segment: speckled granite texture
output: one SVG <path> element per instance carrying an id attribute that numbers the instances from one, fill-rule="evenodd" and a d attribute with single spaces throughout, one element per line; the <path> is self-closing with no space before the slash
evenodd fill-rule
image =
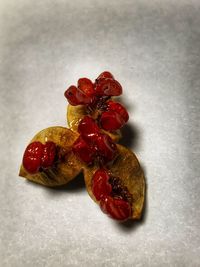
<path id="1" fill-rule="evenodd" d="M 0 0 L 0 148 L 1 152 L 0 171 L 0 266 L 6 267 L 81 266 L 175 266 L 179 267 L 200 266 L 200 211 L 199 207 L 200 193 L 200 166 L 199 162 L 200 140 L 200 0 L 165 0 L 130 0 L 115 1 L 93 0 L 80 1 L 54 0 L 32 1 Z M 147 184 L 147 201 L 143 220 L 139 223 L 120 225 L 104 216 L 94 202 L 88 197 L 81 177 L 65 188 L 58 190 L 48 189 L 28 182 L 18 177 L 18 170 L 25 147 L 35 133 L 44 128 L 55 125 L 66 125 L 65 117 L 66 103 L 63 94 L 66 87 L 76 82 L 79 77 L 87 76 L 93 79 L 103 70 L 110 70 L 123 85 L 124 93 L 122 100 L 127 106 L 130 116 L 128 127 L 124 131 L 124 143 L 136 152 L 141 162 L 145 172 Z"/>

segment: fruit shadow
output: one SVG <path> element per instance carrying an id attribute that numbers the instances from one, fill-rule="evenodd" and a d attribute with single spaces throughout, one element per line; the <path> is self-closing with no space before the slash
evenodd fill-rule
<path id="1" fill-rule="evenodd" d="M 85 190 L 85 185 L 84 178 L 82 173 L 81 173 L 78 175 L 72 180 L 66 184 L 64 185 L 53 187 L 43 187 L 46 192 L 51 195 L 58 195 L 62 193 L 78 193 L 84 190 Z M 32 185 L 41 187 L 41 185 L 40 184 L 32 183 L 32 182 L 27 180 L 27 182 L 32 184 Z"/>
<path id="2" fill-rule="evenodd" d="M 122 137 L 119 142 L 119 144 L 120 144 L 131 149 L 131 148 L 135 150 L 139 147 L 139 137 L 140 133 L 139 128 L 137 128 L 134 124 L 134 126 L 129 123 L 128 123 L 120 130 L 121 132 Z"/>
<path id="3" fill-rule="evenodd" d="M 59 194 L 60 192 L 73 193 L 77 193 L 82 191 L 85 190 L 85 185 L 84 178 L 82 173 L 81 173 L 75 177 L 75 178 L 65 185 L 50 188 L 49 193 L 54 194 Z"/>
<path id="4" fill-rule="evenodd" d="M 148 185 L 146 176 L 146 172 L 144 166 L 141 164 L 140 164 L 142 169 L 144 173 L 145 181 L 145 196 L 143 208 L 142 214 L 140 219 L 138 220 L 130 220 L 123 222 L 118 222 L 114 221 L 115 226 L 120 230 L 120 231 L 129 233 L 129 232 L 133 231 L 142 226 L 146 222 L 148 214 Z"/>

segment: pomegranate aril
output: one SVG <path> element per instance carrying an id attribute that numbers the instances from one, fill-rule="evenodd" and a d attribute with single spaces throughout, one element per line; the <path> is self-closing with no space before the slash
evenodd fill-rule
<path id="1" fill-rule="evenodd" d="M 110 217 L 116 220 L 123 221 L 124 221 L 130 218 L 131 214 L 131 205 L 126 201 L 122 199 L 120 199 L 114 198 L 110 196 L 106 196 L 101 199 L 100 204 L 101 210 L 105 213 Z"/>
<path id="2" fill-rule="evenodd" d="M 109 176 L 106 170 L 104 169 L 98 169 L 93 176 L 92 181 L 92 191 L 97 201 L 98 201 L 104 196 L 106 196 L 110 194 L 112 190 L 112 186 L 109 183 Z"/>
<path id="3" fill-rule="evenodd" d="M 107 110 L 110 111 L 114 111 L 121 115 L 125 123 L 128 121 L 129 117 L 128 112 L 127 112 L 125 107 L 121 104 L 113 101 L 111 100 L 107 102 Z"/>
<path id="4" fill-rule="evenodd" d="M 93 98 L 95 97 L 91 96 L 87 96 L 85 93 L 78 89 L 76 95 L 77 100 L 78 100 L 81 105 L 85 105 L 89 104 L 93 102 Z"/>
<path id="5" fill-rule="evenodd" d="M 114 77 L 110 72 L 106 71 L 103 72 L 98 76 L 97 80 L 101 79 L 102 78 L 107 78 L 114 79 Z"/>
<path id="6" fill-rule="evenodd" d="M 81 104 L 79 100 L 78 98 L 77 100 L 77 89 L 76 87 L 72 85 L 73 86 L 71 86 L 66 90 L 64 94 L 67 99 L 69 103 L 70 104 L 74 106 L 79 105 Z"/>
<path id="7" fill-rule="evenodd" d="M 95 152 L 80 136 L 74 143 L 72 149 L 74 153 L 79 159 L 88 164 L 91 164 L 94 160 Z"/>
<path id="8" fill-rule="evenodd" d="M 117 150 L 116 144 L 113 141 L 108 135 L 104 134 L 100 134 L 96 137 L 95 142 L 95 147 L 99 156 L 101 157 L 104 163 L 108 163 L 109 161 L 113 160 L 116 154 Z"/>
<path id="9" fill-rule="evenodd" d="M 47 168 L 53 165 L 56 154 L 56 146 L 54 142 L 52 142 L 48 141 L 48 143 L 47 141 L 43 147 L 43 153 L 41 159 L 41 167 L 46 168 Z"/>
<path id="10" fill-rule="evenodd" d="M 94 95 L 95 91 L 94 90 L 94 86 L 92 82 L 92 81 L 87 78 L 80 78 L 78 81 L 78 87 L 86 96 L 90 96 Z"/>
<path id="11" fill-rule="evenodd" d="M 40 167 L 42 152 L 43 154 L 43 146 L 41 142 L 35 141 L 28 145 L 24 153 L 23 160 L 23 165 L 26 170 L 31 174 L 34 174 L 38 172 Z"/>
<path id="12" fill-rule="evenodd" d="M 109 131 L 114 131 L 121 128 L 125 123 L 125 122 L 121 115 L 114 111 L 107 111 L 103 112 L 100 118 L 100 123 L 103 129 Z"/>
<path id="13" fill-rule="evenodd" d="M 97 79 L 95 90 L 96 95 L 103 96 L 118 96 L 122 94 L 122 88 L 119 82 L 110 78 L 102 78 L 98 80 Z"/>
<path id="14" fill-rule="evenodd" d="M 88 96 L 83 92 L 75 86 L 72 85 L 66 90 L 64 94 L 67 99 L 69 103 L 70 104 L 74 106 L 81 105 L 86 105 L 92 103 L 94 97 L 92 96 Z"/>
<path id="15" fill-rule="evenodd" d="M 84 140 L 90 143 L 93 143 L 94 135 L 98 134 L 100 131 L 99 127 L 98 126 L 92 118 L 88 116 L 85 116 L 80 122 L 78 127 L 78 131 L 81 135 Z"/>

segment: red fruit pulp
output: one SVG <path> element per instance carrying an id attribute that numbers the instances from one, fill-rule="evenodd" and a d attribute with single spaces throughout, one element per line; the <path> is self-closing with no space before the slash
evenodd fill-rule
<path id="1" fill-rule="evenodd" d="M 78 127 L 78 131 L 81 135 L 84 140 L 90 143 L 93 143 L 94 136 L 98 134 L 100 131 L 99 127 L 97 125 L 94 120 L 90 117 L 89 116 L 85 116 L 80 122 Z"/>
<path id="2" fill-rule="evenodd" d="M 114 77 L 110 72 L 106 71 L 103 72 L 98 76 L 97 80 L 101 79 L 102 78 L 107 78 L 114 79 Z"/>
<path id="3" fill-rule="evenodd" d="M 122 94 L 122 88 L 119 82 L 110 78 L 102 78 L 98 80 L 97 80 L 95 89 L 96 95 L 103 96 L 118 96 Z"/>
<path id="4" fill-rule="evenodd" d="M 56 146 L 54 142 L 47 141 L 45 145 L 43 145 L 43 151 L 41 159 L 41 167 L 46 168 L 47 168 L 53 165 L 56 153 Z"/>
<path id="5" fill-rule="evenodd" d="M 89 104 L 93 101 L 93 97 L 91 96 L 87 96 L 84 92 L 79 89 L 77 89 L 77 87 L 72 85 L 66 90 L 64 94 L 67 99 L 69 103 L 70 104 L 74 106 L 80 105 L 84 105 Z"/>
<path id="6" fill-rule="evenodd" d="M 109 161 L 113 160 L 116 154 L 117 150 L 116 144 L 113 141 L 108 135 L 104 134 L 99 134 L 95 141 L 95 147 L 99 156 L 101 157 L 104 163 L 108 163 Z"/>
<path id="7" fill-rule="evenodd" d="M 98 201 L 104 196 L 108 196 L 111 192 L 112 191 L 112 187 L 109 183 L 109 176 L 106 170 L 104 169 L 98 169 L 93 176 L 92 181 L 92 191 L 95 197 Z"/>
<path id="8" fill-rule="evenodd" d="M 104 112 L 103 112 L 100 118 L 100 123 L 103 129 L 109 131 L 114 131 L 121 128 L 125 123 L 121 115 L 114 111 L 106 111 Z"/>
<path id="9" fill-rule="evenodd" d="M 86 96 L 90 96 L 94 95 L 95 91 L 94 90 L 94 86 L 91 80 L 87 78 L 80 78 L 78 81 L 78 87 Z"/>
<path id="10" fill-rule="evenodd" d="M 79 158 L 84 162 L 88 164 L 90 164 L 94 161 L 95 151 L 84 141 L 82 137 L 79 137 L 74 143 L 72 149 L 75 155 Z"/>
<path id="11" fill-rule="evenodd" d="M 131 214 L 131 205 L 126 201 L 122 199 L 116 198 L 114 198 L 110 196 L 106 196 L 101 199 L 100 204 L 101 210 L 112 218 L 120 221 L 124 221 L 130 218 Z"/>
<path id="12" fill-rule="evenodd" d="M 72 85 L 73 86 L 71 86 L 66 90 L 64 94 L 67 99 L 69 103 L 70 104 L 74 106 L 79 105 L 80 103 L 80 102 L 77 98 L 77 89 L 76 87 Z"/>
<path id="13" fill-rule="evenodd" d="M 38 172 L 39 171 L 41 159 L 43 151 L 43 147 L 42 143 L 38 142 L 32 142 L 32 143 L 28 145 L 24 153 L 23 160 L 23 165 L 26 170 L 31 174 L 34 174 Z"/>
<path id="14" fill-rule="evenodd" d="M 110 100 L 110 101 L 107 102 L 107 110 L 110 111 L 114 111 L 121 115 L 121 116 L 126 124 L 127 120 L 128 122 L 129 117 L 128 112 L 127 112 L 125 107 L 121 104 Z"/>
<path id="15" fill-rule="evenodd" d="M 92 96 L 88 96 L 82 91 L 78 88 L 76 95 L 76 97 L 80 105 L 85 105 L 89 104 L 93 101 L 93 97 Z"/>

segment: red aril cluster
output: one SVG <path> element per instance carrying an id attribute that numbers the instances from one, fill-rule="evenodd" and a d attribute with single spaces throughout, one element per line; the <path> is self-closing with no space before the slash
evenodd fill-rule
<path id="1" fill-rule="evenodd" d="M 104 130 L 113 132 L 123 127 L 128 120 L 129 116 L 124 106 L 110 99 L 113 96 L 118 96 L 122 94 L 122 88 L 118 81 L 115 80 L 113 75 L 109 71 L 105 71 L 100 74 L 93 84 L 88 78 L 79 78 L 77 87 L 73 85 L 66 90 L 65 95 L 71 105 L 75 106 L 78 105 L 85 105 L 88 109 L 88 111 L 93 112 L 97 109 L 99 114 L 98 123 Z"/>
<path id="2" fill-rule="evenodd" d="M 106 170 L 102 168 L 103 169 L 98 169 L 93 176 L 92 183 L 92 191 L 96 199 L 99 201 L 101 198 L 110 194 L 112 190 L 112 188 L 109 182 L 109 176 Z"/>
<path id="3" fill-rule="evenodd" d="M 27 147 L 24 153 L 23 160 L 23 165 L 26 170 L 31 174 L 33 174 L 37 173 L 40 169 L 40 168 L 44 168 L 45 169 L 51 167 L 54 163 L 56 155 L 56 146 L 54 142 L 47 142 L 44 144 L 38 141 L 37 141 L 30 143 Z"/>
<path id="4" fill-rule="evenodd" d="M 88 164 L 94 163 L 95 160 L 98 164 L 106 164 L 114 159 L 115 156 L 117 152 L 117 148 L 116 145 L 111 138 L 107 135 L 100 132 L 100 128 L 98 126 L 92 118 L 88 116 L 85 116 L 80 122 L 78 128 L 79 134 L 80 132 L 80 137 L 77 139 L 73 145 L 73 152 L 83 161 Z"/>
<path id="5" fill-rule="evenodd" d="M 91 144 L 92 142 L 93 144 L 97 137 L 97 136 L 100 132 L 100 130 L 98 126 L 95 121 L 95 120 L 88 116 L 85 116 L 79 123 L 78 127 L 78 131 L 81 135 L 84 140 Z"/>
<path id="6" fill-rule="evenodd" d="M 106 111 L 102 112 L 100 119 L 100 123 L 102 128 L 108 131 L 114 131 L 119 129 L 125 125 L 129 118 L 129 116 L 125 108 L 121 104 L 110 100 L 107 103 Z"/>
<path id="7" fill-rule="evenodd" d="M 79 123 L 78 127 L 79 137 L 74 143 L 72 149 L 74 153 L 77 157 L 88 165 L 95 164 L 101 167 L 94 174 L 92 180 L 92 192 L 96 199 L 100 204 L 102 211 L 110 216 L 111 218 L 122 221 L 126 220 L 131 217 L 132 208 L 131 210 L 132 197 L 128 190 L 118 178 L 113 176 L 106 170 L 106 166 L 114 160 L 117 155 L 117 146 L 108 134 L 103 133 L 101 129 L 112 132 L 117 130 L 124 126 L 128 120 L 129 116 L 124 106 L 112 100 L 111 97 L 122 95 L 122 88 L 119 82 L 115 80 L 114 76 L 110 72 L 106 71 L 98 76 L 94 83 L 90 80 L 86 78 L 79 79 L 77 86 L 70 86 L 65 93 L 65 95 L 71 105 L 86 105 L 88 114 Z"/>
<path id="8" fill-rule="evenodd" d="M 88 96 L 80 89 L 73 85 L 66 90 L 64 95 L 68 100 L 69 103 L 74 106 L 81 105 L 88 105 L 92 103 L 93 102 L 93 98 L 92 96 Z"/>
<path id="9" fill-rule="evenodd" d="M 75 155 L 80 159 L 87 164 L 89 164 L 93 163 L 95 156 L 95 152 L 87 143 L 81 136 L 74 142 L 72 149 Z"/>
<path id="10" fill-rule="evenodd" d="M 90 108 L 94 109 L 99 101 L 104 102 L 106 96 L 106 100 L 112 96 L 118 96 L 122 94 L 122 87 L 119 82 L 115 80 L 113 75 L 110 72 L 106 71 L 102 73 L 101 73 L 94 83 L 90 80 L 87 78 L 81 78 L 78 80 L 77 87 L 73 85 L 68 88 L 65 92 L 65 96 L 70 104 L 74 106 L 79 105 L 85 105 L 89 107 Z"/>
<path id="11" fill-rule="evenodd" d="M 98 169 L 94 174 L 92 180 L 92 191 L 97 201 L 100 201 L 100 206 L 103 212 L 109 215 L 111 218 L 122 221 L 127 220 L 131 215 L 131 206 L 127 199 L 124 198 L 123 194 L 118 193 L 118 196 L 113 196 L 113 185 L 112 185 L 110 177 L 108 173 L 105 169 Z M 123 188 L 120 190 L 123 191 Z"/>
<path id="12" fill-rule="evenodd" d="M 122 199 L 118 198 L 114 198 L 110 196 L 105 196 L 107 197 L 102 198 L 100 202 L 100 206 L 102 211 L 106 214 L 113 219 L 121 221 L 124 221 L 130 218 L 131 214 L 131 205 L 126 201 Z"/>

